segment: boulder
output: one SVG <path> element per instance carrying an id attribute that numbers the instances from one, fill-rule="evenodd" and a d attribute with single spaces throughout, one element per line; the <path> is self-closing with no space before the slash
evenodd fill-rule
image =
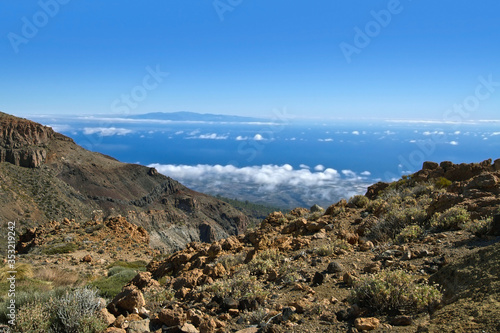
<path id="1" fill-rule="evenodd" d="M 139 272 L 129 283 L 128 285 L 133 285 L 137 287 L 138 289 L 143 290 L 149 288 L 156 288 L 160 287 L 160 285 L 158 281 L 152 278 L 152 274 L 149 272 Z"/>
<path id="2" fill-rule="evenodd" d="M 149 332 L 150 330 L 150 320 L 148 319 L 143 319 L 145 320 L 141 320 L 133 321 L 129 322 L 129 325 L 127 329 L 127 333 L 140 333 Z"/>
<path id="3" fill-rule="evenodd" d="M 138 313 L 138 310 L 145 305 L 145 301 L 142 293 L 134 284 L 129 286 L 125 286 L 122 290 L 112 301 L 108 306 L 108 310 L 112 313 L 116 315 L 120 313 L 126 312 L 131 313 Z"/>
<path id="4" fill-rule="evenodd" d="M 158 314 L 158 319 L 164 324 L 169 327 L 178 326 L 182 326 L 186 321 L 187 320 L 186 315 L 181 308 L 178 308 L 174 309 L 162 309 Z"/>
<path id="5" fill-rule="evenodd" d="M 361 330 L 373 330 L 378 328 L 380 324 L 380 322 L 377 318 L 371 317 L 367 318 L 356 318 L 354 322 L 356 329 Z"/>
<path id="6" fill-rule="evenodd" d="M 389 183 L 383 182 L 377 182 L 377 183 L 370 186 L 369 186 L 365 195 L 368 199 L 373 200 L 377 198 L 380 192 L 387 188 L 389 185 Z"/>
<path id="7" fill-rule="evenodd" d="M 330 273 L 340 273 L 344 271 L 344 269 L 342 265 L 338 262 L 337 261 L 333 261 L 329 263 L 327 267 L 327 272 Z"/>

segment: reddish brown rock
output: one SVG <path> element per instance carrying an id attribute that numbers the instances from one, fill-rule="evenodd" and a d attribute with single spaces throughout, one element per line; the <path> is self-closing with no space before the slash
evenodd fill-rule
<path id="1" fill-rule="evenodd" d="M 145 305 L 145 301 L 141 291 L 134 285 L 130 285 L 123 288 L 121 292 L 116 296 L 108 306 L 108 310 L 115 315 L 125 311 L 129 313 L 137 313 L 139 309 Z"/>
<path id="2" fill-rule="evenodd" d="M 182 326 L 186 321 L 187 320 L 186 315 L 181 308 L 176 308 L 178 309 L 162 309 L 158 314 L 158 319 L 163 323 L 169 327 L 178 326 Z"/>
<path id="3" fill-rule="evenodd" d="M 369 318 L 356 318 L 354 322 L 356 329 L 361 330 L 367 330 L 367 331 L 376 329 L 380 326 L 380 322 L 377 318 L 371 317 L 367 317 Z"/>

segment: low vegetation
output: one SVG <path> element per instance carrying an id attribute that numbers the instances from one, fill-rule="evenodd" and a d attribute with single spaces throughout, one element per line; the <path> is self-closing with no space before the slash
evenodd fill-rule
<path id="1" fill-rule="evenodd" d="M 107 276 L 98 278 L 90 283 L 89 285 L 97 289 L 103 297 L 112 298 L 120 292 L 123 286 L 127 283 L 140 271 L 145 271 L 146 267 L 146 263 L 142 261 L 127 262 L 123 261 L 116 261 L 108 266 Z"/>
<path id="2" fill-rule="evenodd" d="M 416 283 L 411 275 L 401 270 L 395 271 L 383 271 L 377 274 L 360 279 L 355 285 L 351 293 L 351 302 L 364 307 L 368 307 L 373 311 L 382 314 L 413 313 L 417 313 L 426 310 L 438 304 L 441 300 L 442 296 L 439 290 L 434 286 Z"/>
<path id="3" fill-rule="evenodd" d="M 96 290 L 85 288 L 80 288 L 73 290 L 66 290 L 64 294 L 52 292 L 42 296 L 38 295 L 34 295 L 22 305 L 18 309 L 16 324 L 13 329 L 13 332 L 26 333 L 58 332 L 75 333 L 98 333 L 103 331 L 107 326 L 102 317 L 98 314 L 98 310 L 104 306 L 99 300 L 98 294 Z"/>

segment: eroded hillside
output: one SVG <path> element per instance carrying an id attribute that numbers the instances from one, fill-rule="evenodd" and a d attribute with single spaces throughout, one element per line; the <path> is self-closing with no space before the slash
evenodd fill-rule
<path id="1" fill-rule="evenodd" d="M 0 220 L 4 225 L 8 221 L 16 221 L 21 228 L 26 228 L 54 220 L 60 221 L 65 218 L 74 219 L 78 222 L 84 222 L 98 216 L 102 218 L 120 215 L 126 217 L 129 221 L 145 228 L 150 234 L 151 247 L 165 251 L 181 248 L 191 241 L 212 241 L 244 232 L 248 223 L 248 217 L 228 204 L 212 197 L 191 190 L 171 178 L 161 175 L 154 169 L 138 165 L 122 163 L 108 156 L 86 150 L 74 143 L 72 139 L 55 132 L 50 128 L 31 121 L 0 113 L 0 199 L 2 203 L 0 210 Z"/>

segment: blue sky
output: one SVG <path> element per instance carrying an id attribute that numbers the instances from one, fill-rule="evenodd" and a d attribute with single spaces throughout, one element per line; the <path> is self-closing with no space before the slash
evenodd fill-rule
<path id="1" fill-rule="evenodd" d="M 447 120 L 500 119 L 500 1 L 429 0 L 341 1 L 322 0 L 312 1 L 217 0 L 139 1 L 118 0 L 108 1 L 46 0 L 26 1 L 3 1 L 0 5 L 0 111 L 22 116 L 37 114 L 107 114 L 186 111 L 271 117 L 274 109 L 285 109 L 291 116 L 321 118 L 390 118 Z"/>

